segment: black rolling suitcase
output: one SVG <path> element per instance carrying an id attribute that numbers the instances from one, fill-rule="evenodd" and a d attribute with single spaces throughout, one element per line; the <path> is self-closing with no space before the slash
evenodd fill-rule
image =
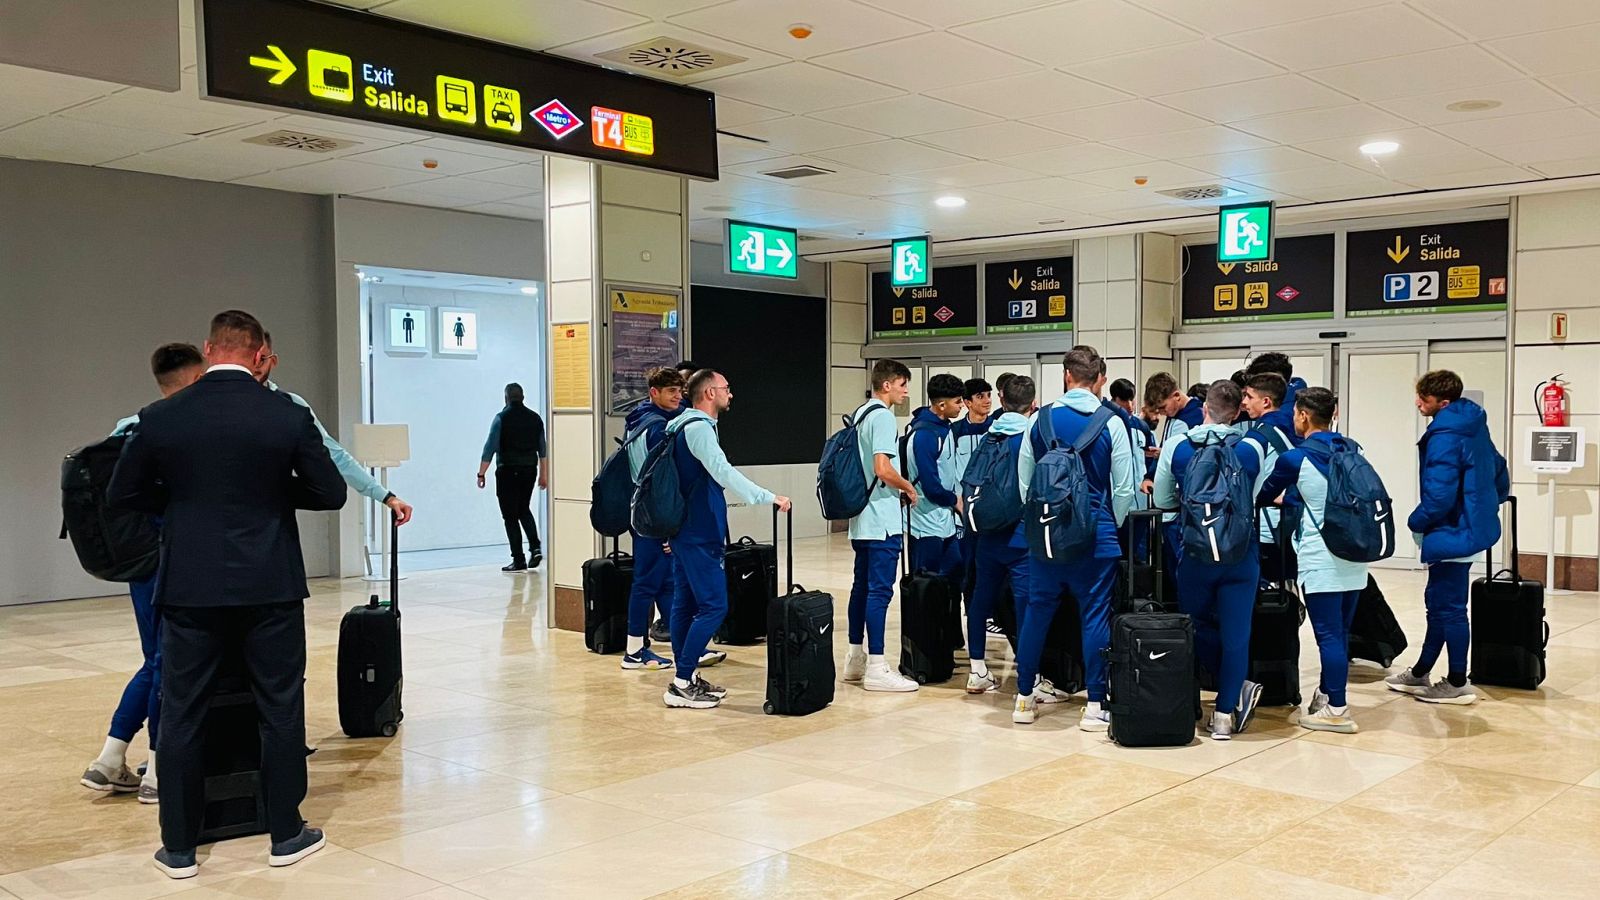
<path id="1" fill-rule="evenodd" d="M 1137 558 L 1130 546 L 1127 559 L 1119 561 L 1120 589 L 1115 592 L 1115 613 L 1149 612 L 1177 612 L 1175 605 L 1168 602 L 1164 582 L 1166 574 L 1163 570 L 1161 518 L 1165 511 L 1157 509 L 1137 509 L 1128 513 L 1131 546 L 1134 542 L 1132 538 L 1141 529 L 1149 531 L 1144 558 Z"/>
<path id="2" fill-rule="evenodd" d="M 954 579 L 924 571 L 911 571 L 909 565 L 911 537 L 908 508 L 904 545 L 902 553 L 902 577 L 900 581 L 901 623 L 901 648 L 899 670 L 904 676 L 923 684 L 946 682 L 954 675 L 953 647 L 956 636 L 951 636 L 952 608 L 959 609 L 959 585 Z"/>
<path id="3" fill-rule="evenodd" d="M 1111 647 L 1107 657 L 1110 724 L 1108 736 L 1119 745 L 1131 747 L 1184 746 L 1195 740 L 1195 712 L 1199 702 L 1199 687 L 1196 679 L 1192 622 L 1188 615 L 1150 612 L 1121 614 L 1113 619 Z"/>
<path id="4" fill-rule="evenodd" d="M 259 716 L 247 676 L 237 667 L 220 675 L 205 717 L 203 744 L 203 756 L 205 800 L 199 843 L 203 844 L 268 832 L 260 770 Z"/>
<path id="5" fill-rule="evenodd" d="M 1545 617 L 1544 586 L 1540 581 L 1521 579 L 1517 535 L 1517 501 L 1513 496 L 1508 498 L 1511 505 L 1511 569 L 1495 571 L 1491 550 L 1485 553 L 1491 575 L 1474 580 L 1470 592 L 1471 661 L 1470 679 L 1472 683 L 1535 690 L 1546 677 L 1546 649 L 1550 633 Z"/>
<path id="6" fill-rule="evenodd" d="M 375 593 L 367 604 L 350 609 L 340 623 L 337 669 L 338 701 L 341 729 L 351 738 L 394 735 L 403 717 L 401 696 L 403 687 L 400 622 L 398 603 L 398 518 L 391 515 L 390 601 L 384 604 Z"/>
<path id="7" fill-rule="evenodd" d="M 1366 586 L 1361 592 L 1348 636 L 1348 654 L 1351 659 L 1363 659 L 1373 661 L 1386 668 L 1408 648 L 1407 638 L 1373 577 L 1369 575 Z"/>
<path id="8" fill-rule="evenodd" d="M 834 655 L 834 605 L 832 595 L 807 589 L 794 583 L 792 517 L 791 511 L 788 524 L 787 560 L 788 584 L 785 593 L 772 598 L 767 608 L 767 640 L 768 674 L 766 699 L 762 709 L 768 714 L 798 716 L 811 714 L 828 706 L 834 699 L 836 673 Z"/>
<path id="9" fill-rule="evenodd" d="M 1250 643 L 1250 660 L 1247 678 L 1262 686 L 1260 706 L 1292 706 L 1301 703 L 1300 682 L 1300 651 L 1299 630 L 1306 617 L 1306 611 L 1294 582 L 1269 582 L 1258 589 L 1252 617 Z M 1280 536 L 1278 544 L 1281 551 L 1285 546 L 1285 538 Z M 1287 563 L 1280 554 L 1280 564 L 1286 571 Z"/>
<path id="10" fill-rule="evenodd" d="M 585 621 L 585 644 L 588 650 L 601 654 L 621 652 L 626 649 L 628 608 L 633 578 L 633 556 L 618 549 L 617 539 L 613 538 L 612 551 L 604 556 L 586 561 L 582 567 L 582 575 Z"/>
<path id="11" fill-rule="evenodd" d="M 769 604 L 778 594 L 777 554 L 778 514 L 775 506 L 773 512 L 773 544 L 758 543 L 749 535 L 728 543 L 725 551 L 724 566 L 727 583 L 728 612 L 714 638 L 719 643 L 741 645 L 755 644 L 763 639 L 767 633 Z"/>

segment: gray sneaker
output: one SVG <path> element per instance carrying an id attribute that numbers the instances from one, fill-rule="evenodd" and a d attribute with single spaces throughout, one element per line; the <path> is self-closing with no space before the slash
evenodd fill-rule
<path id="1" fill-rule="evenodd" d="M 1460 687 L 1453 686 L 1446 678 L 1442 678 L 1426 689 L 1415 694 L 1416 698 L 1423 702 L 1440 704 L 1467 705 L 1474 703 L 1478 699 L 1474 689 L 1469 681 Z"/>
<path id="2" fill-rule="evenodd" d="M 159 804 L 159 800 L 158 783 L 145 778 L 140 784 L 138 790 L 138 800 L 141 804 L 152 805 Z"/>
<path id="3" fill-rule="evenodd" d="M 1242 682 L 1240 697 L 1234 716 L 1233 734 L 1242 733 L 1248 728 L 1263 692 L 1263 686 L 1247 679 Z"/>
<path id="4" fill-rule="evenodd" d="M 1430 687 L 1427 677 L 1414 675 L 1410 666 L 1398 672 L 1387 677 L 1384 682 L 1388 690 L 1416 695 L 1423 693 Z"/>
<path id="5" fill-rule="evenodd" d="M 290 840 L 271 844 L 269 854 L 269 867 L 284 867 L 293 865 L 326 847 L 326 837 L 322 830 L 303 825 L 300 834 Z"/>
<path id="6" fill-rule="evenodd" d="M 697 674 L 696 673 L 695 680 L 702 690 L 720 700 L 725 698 L 728 692 L 727 688 L 710 682 Z"/>
<path id="7" fill-rule="evenodd" d="M 686 688 L 680 688 L 674 681 L 663 695 L 663 703 L 670 708 L 707 709 L 716 708 L 722 700 L 705 689 L 705 681 L 694 681 Z"/>
<path id="8" fill-rule="evenodd" d="M 114 771 L 95 761 L 85 771 L 80 779 L 80 784 L 94 791 L 124 793 L 138 791 L 141 779 L 125 765 Z"/>
<path id="9" fill-rule="evenodd" d="M 198 874 L 198 866 L 195 851 L 191 849 L 186 851 L 172 851 L 163 847 L 154 854 L 154 864 L 162 873 L 175 880 L 191 878 Z"/>

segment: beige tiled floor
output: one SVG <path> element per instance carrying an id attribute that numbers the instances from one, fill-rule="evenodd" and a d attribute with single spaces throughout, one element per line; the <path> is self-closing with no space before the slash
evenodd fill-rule
<path id="1" fill-rule="evenodd" d="M 1251 731 L 1230 743 L 1129 751 L 1076 730 L 1079 703 L 1049 709 L 1031 729 L 1009 724 L 1009 695 L 966 697 L 956 681 L 908 695 L 870 695 L 842 685 L 830 710 L 797 720 L 762 716 L 765 648 L 738 648 L 713 677 L 733 691 L 723 709 L 702 713 L 662 708 L 665 673 L 620 672 L 616 658 L 586 654 L 579 636 L 546 629 L 540 578 L 468 569 L 416 575 L 405 582 L 406 722 L 394 740 L 350 741 L 339 734 L 332 679 L 338 617 L 368 590 L 361 582 L 319 582 L 308 605 L 311 790 L 304 812 L 329 830 L 331 849 L 292 870 L 267 871 L 264 837 L 210 847 L 197 880 L 170 883 L 148 864 L 156 839 L 155 809 L 85 791 L 75 780 L 100 745 L 112 706 L 140 655 L 125 597 L 0 609 L 0 725 L 10 766 L 0 824 L 0 897 L 502 898 L 555 897 L 967 898 L 972 897 L 1592 897 L 1600 850 L 1600 596 L 1550 597 L 1550 679 L 1535 693 L 1487 687 L 1475 707 L 1432 708 L 1383 689 L 1380 670 L 1359 664 L 1350 681 L 1359 735 L 1304 732 L 1290 709 L 1263 709 Z M 802 582 L 834 592 L 841 628 L 850 561 L 843 541 L 814 539 L 796 548 Z M 1381 571 L 1379 578 L 1414 644 L 1422 638 L 1421 573 Z M 1302 632 L 1304 677 L 1317 679 L 1309 627 Z"/>

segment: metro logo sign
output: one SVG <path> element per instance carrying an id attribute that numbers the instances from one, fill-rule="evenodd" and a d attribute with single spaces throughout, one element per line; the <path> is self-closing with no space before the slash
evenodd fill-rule
<path id="1" fill-rule="evenodd" d="M 529 113 L 553 136 L 558 140 L 586 124 L 557 99 L 553 99 Z"/>

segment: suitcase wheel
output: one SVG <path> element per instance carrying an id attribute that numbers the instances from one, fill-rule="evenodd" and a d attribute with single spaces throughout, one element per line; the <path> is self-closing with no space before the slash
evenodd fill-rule
<path id="1" fill-rule="evenodd" d="M 767 715 L 774 715 L 776 711 L 773 703 L 769 699 L 763 703 L 763 712 Z"/>
<path id="2" fill-rule="evenodd" d="M 915 680 L 917 681 L 919 685 L 928 684 L 928 676 L 924 673 L 918 673 Z"/>
<path id="3" fill-rule="evenodd" d="M 387 722 L 382 725 L 380 730 L 383 737 L 393 737 L 397 732 L 397 723 L 393 722 Z"/>

